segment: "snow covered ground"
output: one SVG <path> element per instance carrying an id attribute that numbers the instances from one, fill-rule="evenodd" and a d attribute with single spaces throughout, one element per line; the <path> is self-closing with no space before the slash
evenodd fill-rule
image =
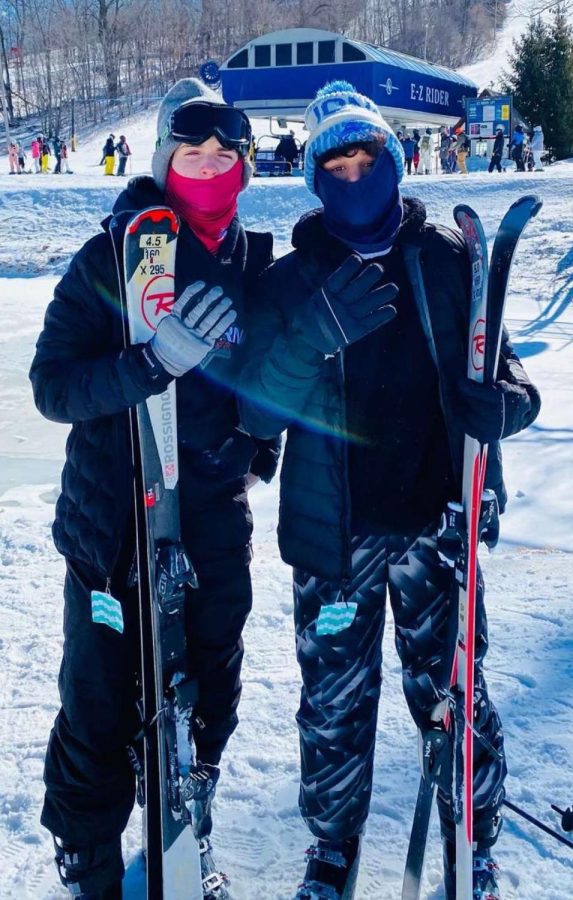
<path id="1" fill-rule="evenodd" d="M 507 320 L 517 346 L 544 399 L 540 417 L 529 431 L 506 442 L 505 455 L 510 504 L 503 521 L 503 542 L 495 554 L 483 560 L 487 583 L 491 646 L 487 667 L 488 681 L 504 720 L 509 765 L 508 796 L 551 825 L 559 824 L 548 805 L 573 803 L 573 631 L 570 600 L 573 589 L 573 164 L 562 163 L 542 173 L 408 178 L 403 189 L 427 202 L 429 217 L 451 223 L 454 204 L 467 201 L 480 212 L 491 240 L 502 213 L 518 195 L 536 191 L 545 205 L 522 241 L 515 264 Z M 50 532 L 67 428 L 44 421 L 34 409 L 26 376 L 45 307 L 71 253 L 99 226 L 121 185 L 97 166 L 104 134 L 72 157 L 75 176 L 0 176 L 0 293 L 5 324 L 0 338 L 0 898 L 64 898 L 51 862 L 51 842 L 39 825 L 44 749 L 58 702 L 56 682 L 61 646 L 63 564 L 52 547 Z M 279 561 L 275 539 L 278 484 L 256 487 L 251 495 L 256 519 L 254 575 L 255 608 L 247 627 L 241 723 L 225 757 L 218 798 L 214 835 L 222 868 L 232 876 L 236 900 L 289 900 L 302 874 L 307 834 L 297 812 L 298 748 L 294 718 L 299 687 L 291 619 L 290 571 Z M 374 792 L 358 892 L 359 900 L 398 899 L 418 776 L 415 733 L 403 701 L 391 619 L 386 633 L 383 699 L 380 711 Z M 498 847 L 504 900 L 569 900 L 573 895 L 573 852 L 510 815 Z M 278 255 L 288 251 L 291 228 L 301 212 L 314 204 L 301 179 L 258 179 L 241 199 L 241 213 L 248 226 L 274 230 Z M 152 140 L 149 119 L 124 124 L 133 152 L 133 173 L 147 169 Z M 423 896 L 437 900 L 443 898 L 437 829 L 434 822 Z M 135 812 L 124 839 L 127 860 L 138 850 L 139 814 Z M 127 900 L 143 896 L 130 875 Z"/>

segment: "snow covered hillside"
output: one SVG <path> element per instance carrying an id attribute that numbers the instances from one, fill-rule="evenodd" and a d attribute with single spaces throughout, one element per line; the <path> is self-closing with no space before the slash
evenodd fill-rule
<path id="1" fill-rule="evenodd" d="M 514 269 L 507 321 L 518 349 L 543 396 L 543 409 L 534 427 L 504 444 L 510 506 L 502 521 L 503 541 L 496 554 L 484 558 L 491 645 L 485 674 L 504 721 L 509 765 L 508 796 L 551 825 L 559 825 L 548 805 L 573 803 L 573 630 L 571 608 L 573 584 L 573 164 L 562 163 L 542 173 L 406 178 L 404 190 L 425 200 L 430 218 L 451 223 L 454 204 L 467 201 L 481 213 L 490 241 L 504 209 L 521 193 L 539 192 L 545 205 L 520 244 Z M 98 164 L 103 135 L 71 158 L 75 176 L 0 176 L 0 293 L 5 320 L 0 342 L 0 898 L 44 900 L 66 897 L 52 864 L 50 839 L 40 826 L 43 752 L 58 704 L 57 680 L 61 643 L 63 563 L 52 547 L 50 532 L 67 428 L 44 421 L 33 407 L 27 374 L 45 308 L 69 256 L 95 231 L 121 186 L 117 178 L 104 178 Z M 235 900 L 289 900 L 302 876 L 308 836 L 297 812 L 298 747 L 294 716 L 299 686 L 291 618 L 290 571 L 279 561 L 275 537 L 278 483 L 252 490 L 255 517 L 254 610 L 247 627 L 241 722 L 225 756 L 216 809 L 214 838 L 222 867 L 232 878 Z M 416 736 L 403 699 L 391 619 L 386 630 L 383 698 L 380 711 L 374 792 L 357 897 L 361 900 L 398 899 L 418 778 Z M 573 852 L 508 814 L 498 851 L 504 900 L 569 900 L 573 895 Z M 242 216 L 249 227 L 274 230 L 278 255 L 288 251 L 290 231 L 300 213 L 314 204 L 300 179 L 258 179 L 241 199 Z M 152 122 L 125 122 L 125 132 L 134 152 L 133 173 L 148 169 Z M 425 898 L 443 899 L 437 826 L 434 822 L 424 889 Z M 124 839 L 127 860 L 138 853 L 139 813 L 135 811 Z M 127 900 L 142 897 L 134 869 L 127 882 Z"/>
<path id="2" fill-rule="evenodd" d="M 495 47 L 489 56 L 460 68 L 459 72 L 475 81 L 479 89 L 490 88 L 499 89 L 502 73 L 510 69 L 509 57 L 513 52 L 513 41 L 519 39 L 526 29 L 531 19 L 539 17 L 543 20 L 549 21 L 557 3 L 548 3 L 543 0 L 513 0 L 506 4 L 507 14 L 503 27 L 497 35 Z M 564 5 L 561 9 L 573 25 L 573 6 Z"/>

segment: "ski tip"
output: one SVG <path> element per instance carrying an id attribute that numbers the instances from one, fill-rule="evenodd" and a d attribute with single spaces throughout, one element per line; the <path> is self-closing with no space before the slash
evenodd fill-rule
<path id="1" fill-rule="evenodd" d="M 142 221 L 150 221 L 155 224 L 165 219 L 170 220 L 170 227 L 173 232 L 177 233 L 179 229 L 179 221 L 175 213 L 170 207 L 163 206 L 151 207 L 138 211 L 128 223 L 126 230 L 128 234 L 132 234 L 137 231 Z"/>
<path id="2" fill-rule="evenodd" d="M 477 215 L 476 211 L 473 208 L 466 204 L 459 204 L 454 207 L 453 216 L 457 224 L 459 224 L 459 219 L 465 215 L 468 215 L 475 218 Z"/>
<path id="3" fill-rule="evenodd" d="M 515 201 L 509 209 L 513 209 L 520 206 L 527 206 L 530 217 L 535 217 L 543 205 L 543 202 L 538 194 L 533 194 L 529 195 L 524 195 Z"/>

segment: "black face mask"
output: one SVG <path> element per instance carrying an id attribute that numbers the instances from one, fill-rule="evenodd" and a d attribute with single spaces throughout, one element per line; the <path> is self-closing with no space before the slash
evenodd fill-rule
<path id="1" fill-rule="evenodd" d="M 389 152 L 382 149 L 368 174 L 353 182 L 346 181 L 319 167 L 316 173 L 317 194 L 323 202 L 326 228 L 329 232 L 359 252 L 370 254 L 388 250 L 392 245 L 402 220 L 403 209 L 394 162 Z"/>

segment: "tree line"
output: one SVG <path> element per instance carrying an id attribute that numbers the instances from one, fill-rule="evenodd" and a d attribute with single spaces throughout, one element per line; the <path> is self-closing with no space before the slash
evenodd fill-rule
<path id="1" fill-rule="evenodd" d="M 199 65 L 210 57 L 222 62 L 251 38 L 282 28 L 303 27 L 323 28 L 450 66 L 458 66 L 473 60 L 493 39 L 503 17 L 504 0 L 3 0 L 0 16 L 0 61 L 7 90 L 7 104 L 11 118 L 41 113 L 47 131 L 58 127 L 57 117 L 64 106 L 74 99 L 79 120 L 96 122 L 105 117 L 102 108 L 111 103 L 140 102 L 161 96 L 177 77 L 197 74 Z"/>

